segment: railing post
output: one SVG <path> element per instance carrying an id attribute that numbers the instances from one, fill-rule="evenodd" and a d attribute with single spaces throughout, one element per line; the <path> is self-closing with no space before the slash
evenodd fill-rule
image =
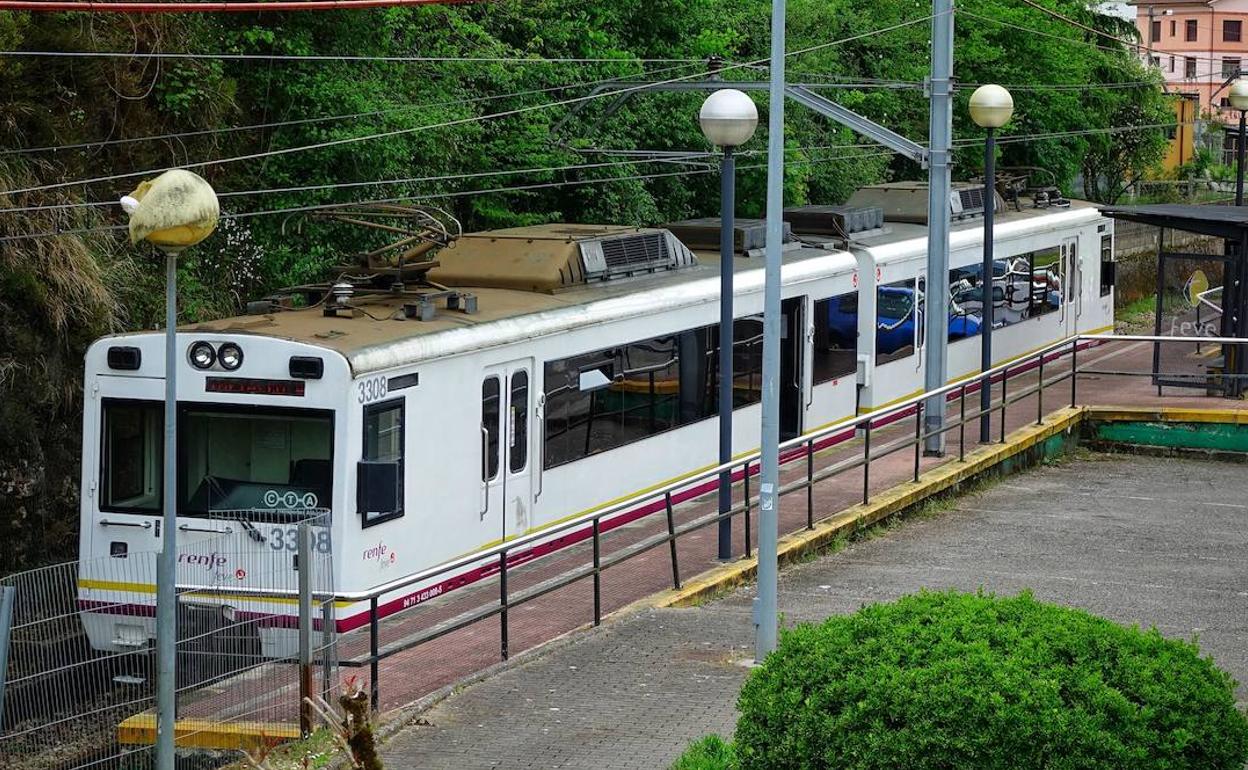
<path id="1" fill-rule="evenodd" d="M 593 620 L 595 627 L 601 624 L 601 597 L 600 520 L 596 518 L 592 521 L 593 551 L 593 595 L 594 609 Z"/>
<path id="2" fill-rule="evenodd" d="M 328 701 L 332 696 L 331 689 L 333 671 L 336 664 L 336 647 L 334 641 L 336 630 L 334 615 L 334 602 L 331 598 L 322 602 L 321 611 L 322 649 L 321 653 L 322 663 L 322 697 Z"/>
<path id="3" fill-rule="evenodd" d="M 297 529 L 298 587 L 298 624 L 299 682 L 299 715 L 301 736 L 306 737 L 312 733 L 313 715 L 309 700 L 313 693 L 312 652 L 312 585 L 313 561 L 312 532 L 308 520 L 299 522 Z"/>
<path id="4" fill-rule="evenodd" d="M 378 598 L 373 596 L 370 600 L 370 696 L 371 706 L 374 712 L 379 711 L 379 637 Z"/>
<path id="5" fill-rule="evenodd" d="M 1071 362 L 1071 400 L 1070 405 L 1072 409 L 1076 408 L 1077 400 L 1077 389 L 1076 385 L 1077 377 L 1077 364 L 1078 342 L 1078 336 L 1072 341 Z"/>
<path id="6" fill-rule="evenodd" d="M 1002 396 L 1000 428 L 1000 439 L 1001 443 L 1005 443 L 1006 439 L 1007 429 L 1008 387 L 1008 383 L 1009 371 L 1007 365 L 1002 372 Z"/>
<path id="7" fill-rule="evenodd" d="M 959 462 L 964 461 L 965 455 L 965 435 L 966 413 L 966 384 L 964 380 L 960 390 L 960 412 L 959 435 Z"/>
<path id="8" fill-rule="evenodd" d="M 813 439 L 807 441 L 807 530 L 814 530 L 813 521 Z"/>
<path id="9" fill-rule="evenodd" d="M 675 530 L 674 525 L 674 514 L 671 493 L 670 491 L 665 494 L 666 515 L 669 538 L 670 555 L 674 588 L 681 589 L 681 583 L 677 555 L 677 547 Z"/>
<path id="10" fill-rule="evenodd" d="M 500 598 L 500 637 L 501 659 L 504 661 L 508 660 L 509 654 L 508 598 L 507 577 L 507 551 L 499 553 L 499 576 Z"/>
<path id="11" fill-rule="evenodd" d="M 871 419 L 869 418 L 864 425 L 864 441 L 863 504 L 866 505 L 869 501 L 869 491 L 871 448 Z"/>
<path id="12" fill-rule="evenodd" d="M 1037 408 L 1037 425 L 1042 425 L 1044 416 L 1043 401 L 1044 373 L 1044 354 L 1042 351 L 1039 356 L 1039 372 L 1037 396 L 1038 405 Z"/>
<path id="13" fill-rule="evenodd" d="M 920 464 L 923 438 L 922 433 L 922 422 L 923 404 L 920 402 L 916 404 L 915 415 L 915 437 L 914 470 L 913 479 L 915 483 L 918 483 L 920 474 Z"/>
<path id="14" fill-rule="evenodd" d="M 744 552 L 747 559 L 751 557 L 752 552 L 751 523 L 750 468 L 750 462 L 746 460 L 743 480 L 744 500 Z"/>

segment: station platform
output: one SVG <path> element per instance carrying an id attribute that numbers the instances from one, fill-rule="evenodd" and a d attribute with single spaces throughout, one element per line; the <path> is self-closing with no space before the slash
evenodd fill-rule
<path id="1" fill-rule="evenodd" d="M 1030 589 L 1040 600 L 1080 607 L 1122 623 L 1156 627 L 1168 637 L 1199 640 L 1202 650 L 1242 683 L 1248 680 L 1248 646 L 1244 642 L 1248 612 L 1248 530 L 1242 525 L 1248 515 L 1241 465 L 1179 458 L 1082 453 L 1076 457 L 1005 478 L 981 491 L 949 500 L 939 509 L 844 544 L 834 552 L 784 568 L 780 573 L 779 606 L 786 624 L 815 621 L 928 588 L 1015 594 Z M 636 770 L 668 767 L 692 741 L 713 732 L 730 738 L 737 718 L 735 702 L 753 656 L 752 584 L 690 606 L 640 609 L 543 651 L 441 701 L 396 732 L 382 750 L 387 766 L 466 770 L 501 767 Z"/>

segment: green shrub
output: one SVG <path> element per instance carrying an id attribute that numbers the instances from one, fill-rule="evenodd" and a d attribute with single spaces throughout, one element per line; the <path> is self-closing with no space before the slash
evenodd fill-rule
<path id="1" fill-rule="evenodd" d="M 736 767 L 728 762 L 683 767 L 799 768 L 1189 768 L 1241 770 L 1248 759 L 1248 720 L 1235 708 L 1234 681 L 1199 654 L 1196 644 L 1162 638 L 1158 632 L 1126 628 L 1081 611 L 1040 603 L 1028 594 L 1002 600 L 985 594 L 923 593 L 813 625 L 803 625 L 783 633 L 778 649 L 748 679 L 739 698 L 740 717 L 735 736 Z"/>

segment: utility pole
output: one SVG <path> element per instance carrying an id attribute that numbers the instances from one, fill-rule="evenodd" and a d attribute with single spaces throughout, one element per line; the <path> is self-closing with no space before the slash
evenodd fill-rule
<path id="1" fill-rule="evenodd" d="M 755 602 L 756 646 L 755 661 L 760 663 L 776 646 L 778 630 L 777 611 L 777 581 L 779 426 L 779 398 L 781 304 L 780 300 L 783 224 L 785 66 L 785 0 L 773 0 L 772 6 L 766 223 L 761 440 L 761 470 L 759 492 L 758 594 Z"/>
<path id="2" fill-rule="evenodd" d="M 943 387 L 947 380 L 948 281 L 951 177 L 949 168 L 952 127 L 952 81 L 954 22 L 952 0 L 933 0 L 931 47 L 931 72 L 928 85 L 930 102 L 929 147 L 928 256 L 924 308 L 925 389 L 930 392 Z M 930 397 L 924 404 L 925 453 L 930 456 L 943 455 L 945 442 L 943 432 L 946 398 L 942 395 Z"/>

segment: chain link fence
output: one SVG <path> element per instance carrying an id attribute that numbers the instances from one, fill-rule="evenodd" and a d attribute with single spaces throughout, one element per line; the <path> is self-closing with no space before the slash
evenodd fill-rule
<path id="1" fill-rule="evenodd" d="M 299 734 L 301 694 L 337 691 L 333 602 L 323 598 L 334 593 L 328 512 L 316 511 L 297 522 L 286 515 L 278 525 L 262 525 L 248 512 L 217 513 L 202 526 L 181 525 L 178 559 L 177 745 L 215 749 L 216 756 L 199 756 L 192 765 L 207 768 L 237 757 L 238 749 Z M 27 770 L 68 770 L 75 768 L 138 770 L 155 766 L 152 748 L 156 729 L 155 584 L 157 552 L 129 552 L 110 557 L 65 563 L 0 578 L 0 588 L 9 600 L 8 644 L 0 652 L 0 767 Z"/>

